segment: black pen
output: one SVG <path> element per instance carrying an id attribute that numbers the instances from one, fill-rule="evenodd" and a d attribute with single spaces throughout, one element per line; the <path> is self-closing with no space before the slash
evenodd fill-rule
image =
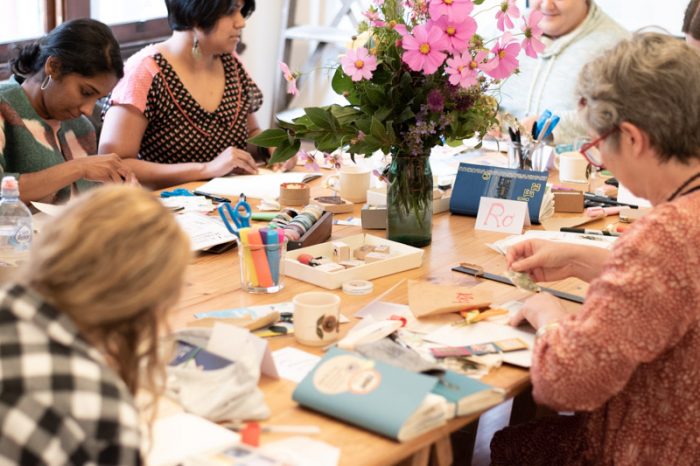
<path id="1" fill-rule="evenodd" d="M 617 200 L 604 196 L 599 196 L 592 193 L 584 192 L 583 194 L 585 199 L 594 202 L 604 203 L 605 204 L 619 206 L 624 206 L 636 209 L 638 208 L 638 206 L 630 204 L 618 202 Z"/>
<path id="2" fill-rule="evenodd" d="M 227 198 L 216 196 L 196 190 L 192 192 L 196 195 L 202 196 L 215 202 L 222 203 L 230 203 L 231 201 Z"/>
<path id="3" fill-rule="evenodd" d="M 582 234 L 589 234 L 609 236 L 620 236 L 620 234 L 615 232 L 611 232 L 603 230 L 596 230 L 580 228 L 575 228 L 564 227 L 560 228 L 560 232 L 566 232 Z"/>

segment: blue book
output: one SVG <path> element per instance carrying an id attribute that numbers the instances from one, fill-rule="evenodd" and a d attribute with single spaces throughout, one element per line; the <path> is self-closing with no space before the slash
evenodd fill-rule
<path id="1" fill-rule="evenodd" d="M 445 423 L 447 416 L 447 405 L 444 399 L 431 393 L 438 382 L 438 378 L 412 372 L 332 347 L 310 373 L 298 384 L 292 398 L 303 406 L 399 441 L 406 441 Z"/>
<path id="2" fill-rule="evenodd" d="M 493 387 L 477 380 L 451 371 L 447 370 L 443 376 L 439 377 L 440 381 L 433 390 L 433 393 L 443 397 L 447 400 L 450 408 L 450 417 L 467 415 L 486 410 L 504 401 L 506 393 L 503 389 Z"/>
<path id="3" fill-rule="evenodd" d="M 450 202 L 450 211 L 453 213 L 473 216 L 477 215 L 481 197 L 499 198 L 527 202 L 530 220 L 531 224 L 540 224 L 539 217 L 548 177 L 548 172 L 531 171 L 461 163 L 454 184 Z"/>

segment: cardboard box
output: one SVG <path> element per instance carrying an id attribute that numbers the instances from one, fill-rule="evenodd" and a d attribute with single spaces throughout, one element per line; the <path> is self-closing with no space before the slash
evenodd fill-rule
<path id="1" fill-rule="evenodd" d="M 556 213 L 580 213 L 584 212 L 584 197 L 582 192 L 578 191 L 554 191 L 554 207 Z"/>
<path id="2" fill-rule="evenodd" d="M 387 229 L 387 218 L 388 214 L 386 205 L 375 205 L 365 204 L 361 210 L 361 221 L 363 229 Z"/>

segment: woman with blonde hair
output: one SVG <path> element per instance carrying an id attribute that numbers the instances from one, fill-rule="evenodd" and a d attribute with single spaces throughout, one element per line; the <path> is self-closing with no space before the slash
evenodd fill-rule
<path id="1" fill-rule="evenodd" d="M 162 368 L 157 349 L 159 329 L 165 323 L 166 311 L 178 300 L 190 254 L 188 239 L 173 218 L 155 197 L 140 188 L 122 185 L 100 187 L 70 204 L 65 213 L 42 231 L 34 245 L 31 257 L 19 282 L 0 288 L 0 463 L 33 464 L 81 464 L 120 465 L 141 464 L 139 417 L 132 397 L 140 386 L 155 390 L 155 380 Z M 140 378 L 140 368 L 145 375 L 145 381 Z"/>

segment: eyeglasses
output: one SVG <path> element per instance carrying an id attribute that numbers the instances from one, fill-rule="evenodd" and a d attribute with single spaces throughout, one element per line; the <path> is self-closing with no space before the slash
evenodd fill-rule
<path id="1" fill-rule="evenodd" d="M 585 143 L 580 147 L 579 151 L 594 167 L 603 168 L 603 162 L 602 155 L 598 147 L 602 142 L 616 131 L 618 130 L 617 125 L 603 134 L 593 141 Z"/>

